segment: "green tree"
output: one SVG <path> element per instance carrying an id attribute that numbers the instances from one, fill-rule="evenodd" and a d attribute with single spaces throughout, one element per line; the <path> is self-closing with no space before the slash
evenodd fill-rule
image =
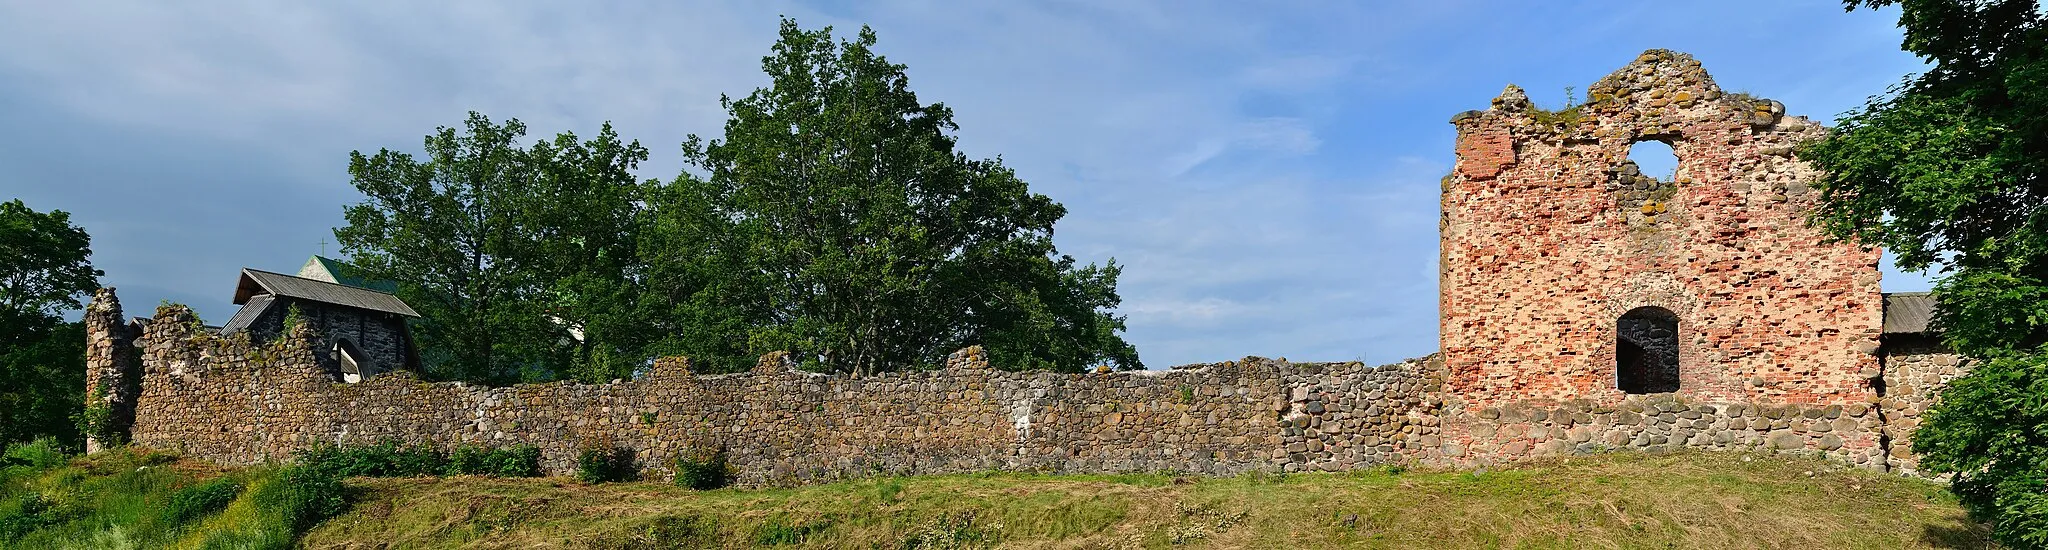
<path id="1" fill-rule="evenodd" d="M 81 324 L 62 322 L 61 313 L 82 307 L 82 298 L 96 288 L 101 272 L 90 265 L 90 238 L 86 231 L 70 223 L 68 212 L 37 213 L 18 199 L 0 204 L 0 444 L 51 435 L 74 447 L 82 443 L 69 415 L 83 406 L 84 366 L 84 336 Z"/>
<path id="2" fill-rule="evenodd" d="M 691 358 L 694 369 L 706 372 L 730 372 L 746 369 L 764 351 L 748 344 L 754 328 L 769 318 L 766 292 L 771 274 L 751 264 L 747 248 L 754 239 L 741 233 L 744 226 L 714 210 L 712 198 L 700 181 L 684 177 L 675 184 L 656 187 L 648 194 L 649 211 L 640 233 L 645 293 L 639 303 L 647 334 L 660 335 L 643 353 L 649 356 L 681 355 Z"/>
<path id="3" fill-rule="evenodd" d="M 971 159 L 955 149 L 953 113 L 942 104 L 923 104 L 910 89 L 904 68 L 874 53 L 875 33 L 864 27 L 854 41 L 834 41 L 830 28 L 807 32 L 785 18 L 773 52 L 762 61 L 772 84 L 738 100 L 721 100 L 730 115 L 723 139 L 707 142 L 693 135 L 684 147 L 686 160 L 704 175 L 684 173 L 659 194 L 654 219 L 669 226 L 653 234 L 675 238 L 648 248 L 696 251 L 698 261 L 649 263 L 656 291 L 678 297 L 709 322 L 694 323 L 703 341 L 746 333 L 746 353 L 789 349 L 807 365 L 825 370 L 867 372 L 938 363 L 957 347 L 983 343 L 998 366 L 1076 371 L 1098 363 L 1139 368 L 1136 351 L 1118 335 L 1124 321 L 1106 311 L 1118 304 L 1115 265 L 1077 267 L 1074 258 L 1056 255 L 1052 227 L 1066 209 L 1034 192 L 998 159 Z M 745 355 L 728 342 L 708 355 L 736 357 Z"/>
<path id="4" fill-rule="evenodd" d="M 594 140 L 580 141 L 572 133 L 559 134 L 554 141 L 537 143 L 527 153 L 537 173 L 535 187 L 523 196 L 522 217 L 533 240 L 532 261 L 525 263 L 542 286 L 552 322 L 574 330 L 565 363 L 574 377 L 591 383 L 629 376 L 641 362 L 649 337 L 638 303 L 644 292 L 644 270 L 638 249 L 646 191 L 654 182 L 641 182 L 631 172 L 650 155 L 638 142 L 623 142 L 607 123 Z"/>
<path id="5" fill-rule="evenodd" d="M 1971 373 L 1951 383 L 1913 438 L 1927 470 L 1955 474 L 1953 489 L 1973 512 L 1995 523 L 1995 536 L 2010 547 L 2048 547 L 2048 347 L 2048 222 L 2048 25 L 2037 1 L 1849 0 L 1847 8 L 1900 6 L 1905 48 L 1933 65 L 1844 117 L 1828 138 L 1809 145 L 1800 154 L 1828 172 L 1818 185 L 1823 197 L 1813 221 L 1838 237 L 1884 247 L 1908 270 L 1938 269 L 1936 327 L 1954 350 L 1978 360 Z"/>
<path id="6" fill-rule="evenodd" d="M 351 181 L 368 199 L 344 210 L 348 225 L 333 231 L 344 250 L 367 275 L 399 282 L 399 294 L 424 316 L 415 326 L 429 376 L 489 383 L 555 379 L 569 372 L 595 379 L 618 369 L 610 349 L 638 347 L 619 312 L 634 312 L 636 254 L 640 185 L 630 173 L 648 154 L 637 142 L 622 143 L 607 123 L 595 140 L 581 141 L 568 132 L 525 148 L 518 144 L 527 127 L 515 119 L 499 124 L 472 112 L 461 131 L 444 126 L 424 139 L 425 160 L 386 149 L 372 156 L 351 153 Z"/>

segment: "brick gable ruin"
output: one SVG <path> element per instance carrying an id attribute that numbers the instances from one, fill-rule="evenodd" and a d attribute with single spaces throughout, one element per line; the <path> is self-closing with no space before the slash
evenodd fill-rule
<path id="1" fill-rule="evenodd" d="M 1815 178 L 1814 170 L 1792 157 L 1793 148 L 1825 131 L 1817 123 L 1785 115 L 1777 102 L 1725 94 L 1689 56 L 1652 51 L 1588 89 L 1592 101 L 1562 114 L 1541 112 L 1513 87 L 1494 101 L 1494 109 L 1458 116 L 1461 157 L 1443 192 L 1441 335 L 1454 390 L 1476 404 L 1525 399 L 1617 401 L 1623 393 L 1614 382 L 1618 320 L 1633 309 L 1654 308 L 1677 316 L 1680 393 L 1719 400 L 1766 400 L 1806 404 L 1845 404 L 1861 399 L 1877 370 L 1876 352 L 1883 312 L 1876 250 L 1830 241 L 1803 222 L 1817 195 L 1804 183 Z M 1649 139 L 1670 144 L 1679 162 L 1670 182 L 1644 175 L 1627 157 L 1631 145 Z"/>
<path id="2" fill-rule="evenodd" d="M 670 458 L 697 448 L 724 447 L 745 484 L 772 484 L 864 475 L 982 470 L 1236 472 L 1342 470 L 1393 462 L 1468 464 L 1614 449 L 1692 448 L 1816 453 L 1870 468 L 1911 470 L 1905 438 L 1938 387 L 1967 367 L 1918 332 L 1889 332 L 1875 251 L 1828 241 L 1804 223 L 1814 171 L 1792 155 L 1796 145 L 1826 131 L 1775 102 L 1722 92 L 1690 56 L 1653 50 L 1588 89 L 1590 102 L 1558 112 L 1540 110 L 1512 86 L 1486 110 L 1458 114 L 1457 165 L 1443 185 L 1441 354 L 1380 367 L 1253 358 L 1155 371 L 1081 374 L 995 371 L 975 348 L 960 351 L 943 368 L 866 376 L 805 374 L 777 353 L 746 374 L 695 375 L 682 358 L 662 359 L 644 377 L 598 385 L 564 382 L 496 388 L 420 381 L 403 370 L 344 384 L 321 361 L 321 337 L 303 329 L 264 344 L 208 332 L 182 307 L 162 307 L 148 324 L 124 324 L 112 289 L 99 292 L 88 314 L 89 383 L 110 407 L 131 413 L 133 441 L 225 463 L 254 464 L 321 442 L 368 442 L 383 438 L 435 444 L 536 445 L 551 473 L 571 471 L 578 448 L 603 444 L 631 448 L 648 472 L 662 475 Z M 1631 145 L 1647 140 L 1670 143 L 1679 162 L 1673 177 L 1650 177 L 1626 158 Z"/>

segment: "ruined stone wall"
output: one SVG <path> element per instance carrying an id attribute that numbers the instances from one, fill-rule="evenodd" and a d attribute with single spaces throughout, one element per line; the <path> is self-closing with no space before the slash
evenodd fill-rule
<path id="1" fill-rule="evenodd" d="M 587 446 L 625 446 L 656 476 L 681 452 L 723 447 L 745 483 L 785 483 L 879 473 L 930 473 L 1001 469 L 1081 472 L 1168 471 L 1221 474 L 1258 470 L 1346 469 L 1396 460 L 1416 444 L 1427 370 L 1420 360 L 1375 368 L 1353 363 L 1294 363 L 1256 358 L 1168 370 L 1094 374 L 1020 373 L 991 370 L 977 348 L 961 351 L 942 369 L 855 377 L 799 372 L 783 354 L 770 355 L 751 373 L 700 376 L 689 373 L 684 359 L 663 360 L 643 378 L 600 385 L 565 382 L 493 388 L 456 383 L 423 383 L 404 371 L 343 384 L 317 362 L 320 337 L 310 329 L 258 345 L 242 334 L 224 338 L 204 332 L 183 307 L 161 309 L 140 339 L 142 374 L 134 441 L 232 465 L 288 458 L 292 452 L 320 442 L 371 442 L 384 438 L 441 444 L 536 445 L 549 472 L 568 473 L 578 450 Z"/>
<path id="2" fill-rule="evenodd" d="M 1888 335 L 1884 349 L 1883 394 L 1878 403 L 1885 418 L 1885 436 L 1891 449 L 1889 465 L 1892 469 L 1908 472 L 1917 470 L 1917 458 L 1910 452 L 1912 433 L 1920 425 L 1921 415 L 1936 402 L 1939 392 L 1951 381 L 1967 372 L 1969 361 L 1943 346 L 1938 340 L 1922 335 Z"/>
<path id="3" fill-rule="evenodd" d="M 1644 306 L 1664 307 L 1679 318 L 1680 385 L 1675 399 L 1710 406 L 1751 403 L 1811 409 L 1865 403 L 1871 395 L 1882 309 L 1876 251 L 1828 242 L 1803 219 L 1817 197 L 1806 184 L 1816 173 L 1792 154 L 1796 145 L 1825 131 L 1804 118 L 1784 116 L 1780 103 L 1723 92 L 1690 56 L 1654 49 L 1587 89 L 1589 103 L 1558 112 L 1540 110 L 1513 86 L 1486 110 L 1463 113 L 1453 120 L 1459 131 L 1457 168 L 1443 181 L 1441 335 L 1450 391 L 1472 415 L 1489 408 L 1524 406 L 1540 409 L 1582 399 L 1595 408 L 1619 408 L 1632 401 L 1616 386 L 1616 322 L 1625 312 Z M 1627 157 L 1632 144 L 1648 140 L 1670 143 L 1679 162 L 1669 182 L 1645 176 Z"/>
<path id="4" fill-rule="evenodd" d="M 1885 422 L 1874 406 L 1864 403 L 1809 405 L 1702 400 L 1679 393 L 1629 395 L 1613 403 L 1579 399 L 1540 405 L 1522 401 L 1470 410 L 1454 405 L 1443 411 L 1441 462 L 1464 464 L 1514 461 L 1527 458 L 1616 450 L 1670 451 L 1685 448 L 1727 451 L 1785 452 L 1815 454 L 1873 469 L 1887 469 L 1886 449 L 1880 436 Z"/>
<path id="5" fill-rule="evenodd" d="M 83 317 L 86 333 L 86 407 L 107 407 L 116 431 L 127 431 L 134 423 L 136 411 L 134 407 L 140 388 L 140 358 L 134 346 L 135 333 L 123 318 L 120 304 L 113 288 L 104 288 L 96 292 Z M 94 452 L 113 442 L 103 442 L 87 434 L 87 451 Z"/>
<path id="6" fill-rule="evenodd" d="M 750 373 L 695 376 L 681 358 L 664 359 L 642 378 L 599 385 L 564 382 L 492 388 L 456 383 L 425 383 L 402 371 L 347 385 L 318 363 L 321 338 L 309 328 L 264 344 L 207 333 L 182 306 L 163 307 L 129 348 L 139 349 L 134 442 L 228 465 L 280 460 L 316 443 L 369 443 L 385 438 L 438 444 L 535 445 L 549 473 L 568 474 L 583 447 L 616 446 L 631 449 L 650 475 L 661 478 L 678 454 L 723 447 L 745 484 L 783 484 L 887 473 L 922 474 L 996 469 L 1065 472 L 1171 471 L 1222 475 L 1250 471 L 1341 471 L 1392 463 L 1472 465 L 1616 449 L 1670 450 L 1681 447 L 1818 453 L 1874 468 L 1886 467 L 1879 436 L 1885 429 L 1876 407 L 1861 404 L 1806 406 L 1702 401 L 1679 394 L 1631 396 L 1610 404 L 1579 398 L 1539 407 L 1524 400 L 1497 407 L 1473 407 L 1445 387 L 1446 371 L 1439 356 L 1374 367 L 1353 363 L 1298 363 L 1257 358 L 1156 371 L 1084 374 L 993 371 L 977 349 L 961 350 L 941 369 L 856 377 L 798 372 L 784 354 L 771 354 Z"/>

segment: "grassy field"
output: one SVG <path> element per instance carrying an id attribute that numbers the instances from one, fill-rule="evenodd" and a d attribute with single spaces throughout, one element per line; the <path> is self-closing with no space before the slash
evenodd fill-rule
<path id="1" fill-rule="evenodd" d="M 505 479 L 480 477 L 354 478 L 341 487 L 314 490 L 289 467 L 225 470 L 146 451 L 124 450 L 81 459 L 45 454 L 15 459 L 0 476 L 0 548 L 549 548 L 680 548 L 781 546 L 823 548 L 1257 548 L 1276 547 L 1465 548 L 1984 548 L 1984 534 L 1937 484 L 1808 460 L 1707 453 L 1594 455 L 1485 471 L 1431 472 L 1385 469 L 1368 472 L 1205 478 L 1164 475 L 1060 476 L 1007 473 L 876 479 L 797 488 L 695 491 L 655 482 L 590 485 L 564 478 Z M 347 495 L 350 504 L 337 516 L 290 510 L 333 492 Z"/>
<path id="2" fill-rule="evenodd" d="M 789 489 L 691 491 L 656 483 L 587 485 L 559 479 L 430 478 L 359 480 L 362 489 L 352 510 L 317 527 L 304 540 L 309 548 L 625 548 L 793 546 L 823 548 L 970 548 L 977 547 L 1114 548 L 1208 547 L 1529 548 L 1983 548 L 1984 536 L 1939 485 L 1810 460 L 1753 457 L 1737 454 L 1686 453 L 1669 455 L 1605 454 L 1482 472 L 1373 472 L 1220 478 L 1179 478 L 1165 475 L 1055 476 L 1001 473 L 869 480 Z"/>

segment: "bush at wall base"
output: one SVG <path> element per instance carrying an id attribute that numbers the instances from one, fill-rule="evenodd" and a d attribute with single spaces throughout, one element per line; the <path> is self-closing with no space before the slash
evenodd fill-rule
<path id="1" fill-rule="evenodd" d="M 678 457 L 674 464 L 675 477 L 673 482 L 677 485 L 699 490 L 707 490 L 725 487 L 731 483 L 731 473 L 728 467 L 726 453 L 722 448 L 714 451 L 690 453 Z"/>
<path id="2" fill-rule="evenodd" d="M 586 483 L 601 483 L 637 480 L 638 473 L 634 463 L 634 454 L 631 449 L 614 446 L 587 447 L 579 452 L 577 478 Z"/>

